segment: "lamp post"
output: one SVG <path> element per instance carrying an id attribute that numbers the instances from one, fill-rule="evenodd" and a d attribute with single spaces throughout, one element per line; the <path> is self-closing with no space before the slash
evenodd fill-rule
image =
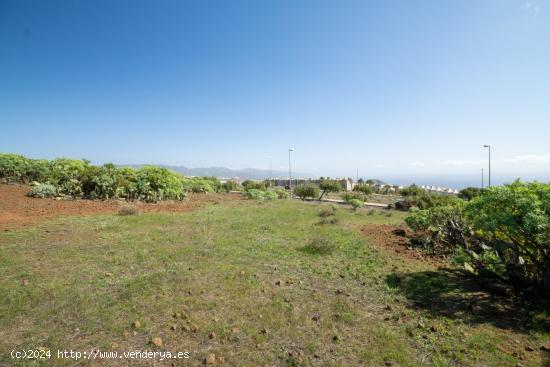
<path id="1" fill-rule="evenodd" d="M 488 169 L 489 167 L 488 176 L 488 187 L 491 187 L 491 145 L 484 145 L 484 148 L 488 148 Z"/>
<path id="2" fill-rule="evenodd" d="M 289 196 L 291 200 L 292 198 L 292 184 L 291 167 L 291 152 L 295 151 L 294 150 L 293 148 L 289 148 L 288 152 L 289 156 L 289 187 L 290 194 Z"/>

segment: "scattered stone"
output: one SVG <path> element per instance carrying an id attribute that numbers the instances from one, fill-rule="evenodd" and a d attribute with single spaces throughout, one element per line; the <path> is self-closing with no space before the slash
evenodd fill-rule
<path id="1" fill-rule="evenodd" d="M 262 328 L 260 332 L 263 334 L 268 334 L 268 330 L 266 328 Z"/>
<path id="2" fill-rule="evenodd" d="M 230 329 L 231 333 L 238 333 L 240 330 L 238 328 L 234 327 Z"/>
<path id="3" fill-rule="evenodd" d="M 277 280 L 275 283 L 275 285 L 280 286 L 282 284 L 281 280 Z"/>
<path id="4" fill-rule="evenodd" d="M 29 282 L 28 279 L 23 279 L 22 281 L 22 285 L 24 286 L 28 286 Z"/>
<path id="5" fill-rule="evenodd" d="M 241 270 L 240 273 L 241 276 L 244 276 L 245 275 L 245 271 L 243 270 Z"/>
<path id="6" fill-rule="evenodd" d="M 210 332 L 208 336 L 210 340 L 211 339 L 215 339 L 217 335 L 216 334 L 215 332 Z"/>
<path id="7" fill-rule="evenodd" d="M 139 329 L 141 326 L 141 324 L 139 320 L 137 320 L 133 322 L 132 327 L 136 329 Z"/>
<path id="8" fill-rule="evenodd" d="M 119 348 L 119 344 L 115 342 L 112 342 L 111 345 L 111 349 L 117 349 Z"/>
<path id="9" fill-rule="evenodd" d="M 211 365 L 215 364 L 216 360 L 215 354 L 211 353 L 205 358 L 205 362 L 203 362 L 207 365 Z"/>
<path id="10" fill-rule="evenodd" d="M 320 316 L 318 315 L 313 315 L 312 318 L 313 321 L 318 321 L 320 320 Z"/>
<path id="11" fill-rule="evenodd" d="M 106 271 L 105 276 L 109 277 L 113 277 L 113 273 L 107 272 Z"/>
<path id="12" fill-rule="evenodd" d="M 162 347 L 163 345 L 162 339 L 159 337 L 155 337 L 153 338 L 152 338 L 151 342 L 154 346 L 158 347 Z"/>
<path id="13" fill-rule="evenodd" d="M 193 324 L 190 328 L 190 330 L 194 333 L 198 332 L 199 331 L 199 327 L 195 324 Z"/>
<path id="14" fill-rule="evenodd" d="M 170 330 L 175 331 L 177 330 L 177 326 L 178 325 L 174 324 L 170 327 Z"/>
<path id="15" fill-rule="evenodd" d="M 435 326 L 431 326 L 430 329 L 431 332 L 437 332 L 437 328 Z"/>
<path id="16" fill-rule="evenodd" d="M 526 346 L 525 349 L 526 351 L 533 352 L 534 350 L 535 349 L 530 346 Z"/>
<path id="17" fill-rule="evenodd" d="M 339 295 L 340 294 L 344 292 L 340 289 L 338 289 L 334 292 Z"/>

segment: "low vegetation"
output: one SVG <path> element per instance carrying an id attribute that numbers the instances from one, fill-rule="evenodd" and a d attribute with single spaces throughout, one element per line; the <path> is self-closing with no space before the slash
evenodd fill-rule
<path id="1" fill-rule="evenodd" d="M 151 202 L 163 200 L 181 200 L 185 198 L 187 192 L 216 192 L 220 191 L 224 188 L 216 177 L 210 177 L 188 178 L 164 168 L 153 166 L 145 166 L 138 169 L 128 168 L 119 168 L 112 164 L 106 164 L 102 166 L 91 165 L 89 161 L 60 158 L 51 161 L 29 159 L 19 155 L 11 154 L 0 154 L 0 181 L 7 183 L 38 183 L 28 194 L 34 197 L 50 197 L 58 195 L 63 195 L 93 199 L 107 199 L 118 198 Z"/>
<path id="2" fill-rule="evenodd" d="M 365 226 L 401 225 L 406 213 L 396 212 L 388 218 L 383 211 L 359 209 L 352 212 L 316 202 L 306 205 L 292 200 L 240 200 L 211 205 L 189 213 L 144 213 L 140 215 L 100 215 L 84 217 L 61 217 L 29 228 L 0 233 L 0 265 L 2 277 L 0 284 L 0 366 L 37 365 L 57 366 L 88 365 L 84 360 L 59 359 L 18 361 L 9 357 L 11 349 L 131 351 L 190 351 L 190 359 L 183 361 L 185 365 L 266 365 L 289 366 L 331 365 L 352 366 L 518 366 L 539 366 L 549 337 L 544 305 L 526 306 L 482 293 L 475 280 L 446 271 L 434 269 L 429 263 L 407 260 L 360 231 Z M 317 221 L 324 218 L 339 218 L 339 224 L 319 226 Z M 128 365 L 128 361 L 108 360 L 107 365 Z"/>

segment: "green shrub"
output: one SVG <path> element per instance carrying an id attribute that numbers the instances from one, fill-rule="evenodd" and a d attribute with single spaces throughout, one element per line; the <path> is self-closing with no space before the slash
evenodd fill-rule
<path id="1" fill-rule="evenodd" d="M 319 211 L 318 215 L 323 218 L 324 217 L 334 216 L 335 215 L 336 209 L 332 207 L 330 208 L 324 208 Z"/>
<path id="2" fill-rule="evenodd" d="M 48 162 L 45 160 L 32 160 L 16 154 L 0 154 L 0 181 L 11 183 L 28 183 L 34 181 L 44 182 L 47 178 L 48 170 Z"/>
<path id="3" fill-rule="evenodd" d="M 47 184 L 40 184 L 33 186 L 27 194 L 28 196 L 38 198 L 49 198 L 56 197 L 58 194 L 56 187 L 50 184 L 45 183 Z"/>
<path id="4" fill-rule="evenodd" d="M 356 199 L 353 199 L 349 202 L 353 209 L 353 210 L 357 210 L 357 209 L 362 207 L 364 206 L 364 202 L 360 200 Z"/>
<path id="5" fill-rule="evenodd" d="M 354 186 L 353 191 L 362 193 L 365 195 L 371 195 L 373 192 L 373 188 L 371 185 L 365 184 L 359 184 Z"/>
<path id="6" fill-rule="evenodd" d="M 342 200 L 343 199 L 348 204 L 354 199 L 362 201 L 366 201 L 366 197 L 363 193 L 359 192 L 346 192 L 341 195 Z"/>
<path id="7" fill-rule="evenodd" d="M 265 190 L 266 188 L 266 184 L 264 181 L 260 182 L 258 182 L 250 180 L 246 180 L 242 182 L 242 186 L 246 189 L 244 190 L 250 189 Z"/>
<path id="8" fill-rule="evenodd" d="M 239 187 L 237 182 L 233 181 L 228 181 L 222 184 L 222 190 L 226 192 L 235 191 L 237 191 Z"/>
<path id="9" fill-rule="evenodd" d="M 482 192 L 483 189 L 475 187 L 469 187 L 459 191 L 458 196 L 460 198 L 469 201 L 476 197 L 480 196 Z"/>
<path id="10" fill-rule="evenodd" d="M 496 251 L 507 269 L 507 274 L 516 285 L 522 287 L 533 285 L 541 294 L 550 295 L 550 185 L 536 182 L 524 183 L 517 181 L 509 185 L 487 188 L 482 194 L 466 204 L 465 213 L 467 218 L 477 230 L 482 232 L 487 245 Z"/>
<path id="11" fill-rule="evenodd" d="M 247 189 L 249 190 L 245 190 L 245 194 L 247 198 L 252 199 L 266 201 L 277 199 L 277 193 L 273 191 L 269 190 Z"/>
<path id="12" fill-rule="evenodd" d="M 145 166 L 137 170 L 134 185 L 137 199 L 148 202 L 155 202 L 161 200 L 181 200 L 185 198 L 186 194 L 183 183 L 184 177 L 168 169 L 154 166 Z"/>
<path id="13" fill-rule="evenodd" d="M 335 251 L 337 247 L 331 242 L 325 238 L 321 237 L 317 237 L 312 239 L 310 243 L 303 248 L 304 251 L 311 254 L 321 255 L 325 255 L 330 254 Z"/>
<path id="14" fill-rule="evenodd" d="M 278 198 L 281 199 L 285 199 L 289 197 L 289 192 L 283 189 L 276 189 L 275 192 L 276 193 Z"/>
<path id="15" fill-rule="evenodd" d="M 300 199 L 305 200 L 306 198 L 310 198 L 313 199 L 318 197 L 319 195 L 319 188 L 315 185 L 311 183 L 308 183 L 308 184 L 296 186 L 293 190 L 293 194 L 299 197 Z"/>

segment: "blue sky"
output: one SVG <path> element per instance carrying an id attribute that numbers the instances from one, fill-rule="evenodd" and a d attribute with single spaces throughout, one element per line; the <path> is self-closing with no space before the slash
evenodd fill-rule
<path id="1" fill-rule="evenodd" d="M 298 171 L 321 175 L 361 176 L 386 178 L 396 181 L 450 181 L 457 177 L 479 181 L 480 168 L 487 164 L 483 144 L 492 144 L 494 181 L 516 178 L 550 180 L 550 0 L 378 1 L 27 1 L 0 1 L 0 151 L 20 153 L 32 157 L 52 158 L 61 156 L 87 158 L 93 162 L 140 163 L 266 168 L 270 157 L 274 169 L 287 169 L 287 147 L 294 147 L 293 164 Z"/>

